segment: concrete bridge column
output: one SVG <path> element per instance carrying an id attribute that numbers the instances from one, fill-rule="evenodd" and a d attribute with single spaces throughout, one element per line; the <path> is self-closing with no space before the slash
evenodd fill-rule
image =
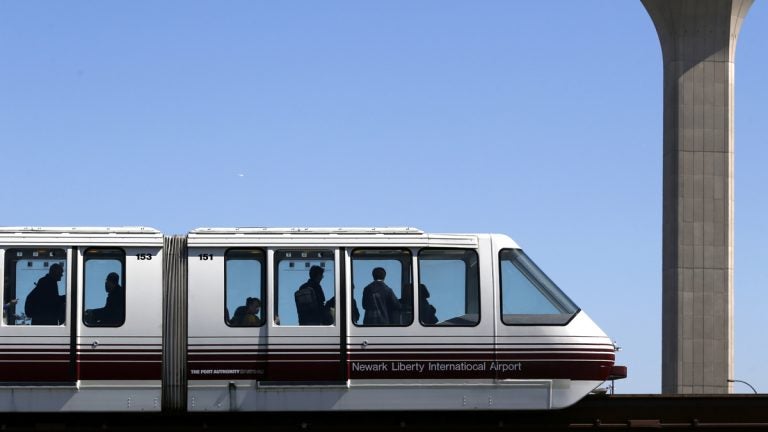
<path id="1" fill-rule="evenodd" d="M 739 31 L 753 0 L 641 0 L 653 20 L 661 43 L 664 67 L 663 204 L 663 255 L 662 392 L 667 393 L 729 393 L 732 385 L 726 381 L 733 376 L 733 161 L 734 54 Z"/>

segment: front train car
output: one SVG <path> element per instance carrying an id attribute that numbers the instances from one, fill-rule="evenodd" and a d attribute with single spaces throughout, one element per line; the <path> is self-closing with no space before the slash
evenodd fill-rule
<path id="1" fill-rule="evenodd" d="M 507 371 L 496 376 L 498 385 L 529 386 L 527 392 L 535 399 L 544 403 L 544 408 L 562 408 L 573 404 L 608 379 L 620 379 L 626 377 L 626 368 L 614 365 L 616 346 L 595 323 L 565 295 L 511 239 L 502 235 L 492 235 L 492 248 L 495 270 L 493 285 L 494 291 L 498 296 L 495 303 L 494 319 L 496 323 L 495 340 L 495 350 L 498 363 L 507 365 Z"/>
<path id="2" fill-rule="evenodd" d="M 413 228 L 200 228 L 188 234 L 188 333 L 186 353 L 187 409 L 191 411 L 261 410 L 278 411 L 370 410 L 553 409 L 570 406 L 616 373 L 613 342 L 506 236 L 495 234 L 429 234 Z"/>

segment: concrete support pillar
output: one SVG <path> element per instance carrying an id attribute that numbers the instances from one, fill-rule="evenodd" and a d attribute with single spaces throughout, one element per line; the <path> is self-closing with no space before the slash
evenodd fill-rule
<path id="1" fill-rule="evenodd" d="M 734 53 L 739 31 L 753 0 L 641 0 L 653 20 L 661 43 L 664 67 L 663 206 L 663 243 L 662 392 L 667 393 L 730 393 L 733 367 L 733 168 Z"/>

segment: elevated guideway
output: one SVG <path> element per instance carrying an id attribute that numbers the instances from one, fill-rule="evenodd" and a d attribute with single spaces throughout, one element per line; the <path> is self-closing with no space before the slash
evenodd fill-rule
<path id="1" fill-rule="evenodd" d="M 252 412 L 173 414 L 134 414 L 112 413 L 90 414 L 4 414 L 0 422 L 0 430 L 11 431 L 55 430 L 59 431 L 78 430 L 108 431 L 151 430 L 186 431 L 350 431 L 463 431 L 542 431 L 658 429 L 667 430 L 768 430 L 768 394 L 754 395 L 590 395 L 572 407 L 563 410 L 498 412 L 482 411 L 460 412 L 432 412 L 262 413 Z"/>

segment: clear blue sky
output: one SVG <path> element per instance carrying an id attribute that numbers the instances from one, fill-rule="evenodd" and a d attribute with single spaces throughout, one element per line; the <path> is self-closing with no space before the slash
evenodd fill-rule
<path id="1" fill-rule="evenodd" d="M 630 379 L 617 384 L 620 392 L 646 393 L 660 391 L 662 76 L 661 53 L 654 27 L 639 1 L 327 1 L 323 2 L 207 1 L 0 1 L 0 141 L 2 148 L 0 225 L 147 225 L 172 234 L 203 226 L 415 226 L 430 232 L 501 232 L 511 235 L 566 293 L 624 347 L 618 361 L 629 366 Z M 745 21 L 736 55 L 735 375 L 767 393 L 765 310 L 768 306 L 768 229 L 765 187 L 768 182 L 766 135 L 768 7 L 758 0 Z"/>

